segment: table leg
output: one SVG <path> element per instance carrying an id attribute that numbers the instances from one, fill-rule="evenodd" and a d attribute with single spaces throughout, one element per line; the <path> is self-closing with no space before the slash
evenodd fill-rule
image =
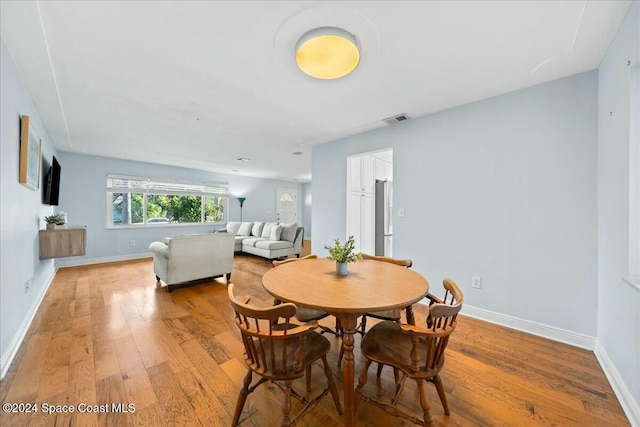
<path id="1" fill-rule="evenodd" d="M 355 426 L 355 370 L 354 355 L 353 351 L 354 347 L 354 335 L 356 332 L 357 320 L 358 316 L 350 314 L 340 314 L 339 319 L 344 330 L 344 334 L 342 340 L 344 351 L 343 372 L 344 384 L 345 426 Z"/>

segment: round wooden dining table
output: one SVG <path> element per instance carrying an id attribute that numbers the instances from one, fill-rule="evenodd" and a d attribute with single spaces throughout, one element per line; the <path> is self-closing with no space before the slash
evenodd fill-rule
<path id="1" fill-rule="evenodd" d="M 315 258 L 286 263 L 268 271 L 262 278 L 263 287 L 270 294 L 281 301 L 325 311 L 339 318 L 344 331 L 343 339 L 344 353 L 343 373 L 344 387 L 345 426 L 355 426 L 355 400 L 354 339 L 358 317 L 366 313 L 407 307 L 425 297 L 429 287 L 427 280 L 415 271 L 393 264 L 372 260 L 359 260 L 348 265 L 349 274 L 345 276 L 336 275 L 335 262 L 324 258 Z"/>

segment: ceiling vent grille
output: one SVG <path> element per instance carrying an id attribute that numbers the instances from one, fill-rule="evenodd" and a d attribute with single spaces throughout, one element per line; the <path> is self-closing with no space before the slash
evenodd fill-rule
<path id="1" fill-rule="evenodd" d="M 405 113 L 398 115 L 383 119 L 383 120 L 387 125 L 391 125 L 397 123 L 410 120 L 410 117 Z"/>

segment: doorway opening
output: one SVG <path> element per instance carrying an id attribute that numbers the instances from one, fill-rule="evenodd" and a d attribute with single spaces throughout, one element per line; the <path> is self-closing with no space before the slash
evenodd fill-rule
<path id="1" fill-rule="evenodd" d="M 393 198 L 393 149 L 359 154 L 348 158 L 347 173 L 347 236 L 354 236 L 356 250 L 364 253 L 392 257 L 393 253 L 393 227 L 392 220 Z"/>

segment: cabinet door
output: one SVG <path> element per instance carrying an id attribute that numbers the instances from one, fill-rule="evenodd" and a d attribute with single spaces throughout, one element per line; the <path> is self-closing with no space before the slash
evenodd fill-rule
<path id="1" fill-rule="evenodd" d="M 41 230 L 39 233 L 39 245 L 40 259 L 54 258 L 85 255 L 86 251 L 86 227 L 62 227 L 54 230 Z"/>
<path id="2" fill-rule="evenodd" d="M 385 161 L 381 159 L 375 158 L 375 176 L 377 180 L 393 180 L 392 167 L 390 163 Z"/>
<path id="3" fill-rule="evenodd" d="M 347 236 L 353 236 L 355 244 L 355 250 L 360 252 L 360 244 L 361 234 L 360 230 L 361 224 L 361 197 L 362 193 L 358 192 L 350 192 L 349 203 L 347 227 Z"/>
<path id="4" fill-rule="evenodd" d="M 361 167 L 361 187 L 363 192 L 370 193 L 374 194 L 375 190 L 375 158 L 370 155 L 365 155 L 360 157 L 362 162 Z"/>
<path id="5" fill-rule="evenodd" d="M 361 176 L 362 172 L 361 163 L 361 159 L 358 155 L 358 157 L 353 157 L 349 159 L 349 189 L 352 191 L 363 191 L 361 184 Z"/>
<path id="6" fill-rule="evenodd" d="M 361 210 L 360 221 L 360 251 L 369 254 L 375 254 L 375 199 L 373 194 L 362 193 L 360 199 L 361 199 L 360 206 Z"/>

